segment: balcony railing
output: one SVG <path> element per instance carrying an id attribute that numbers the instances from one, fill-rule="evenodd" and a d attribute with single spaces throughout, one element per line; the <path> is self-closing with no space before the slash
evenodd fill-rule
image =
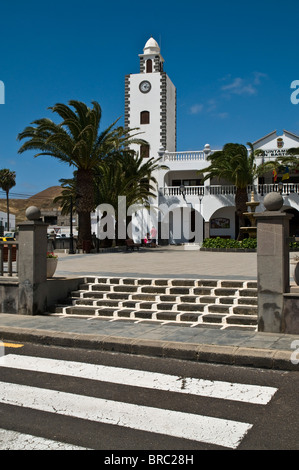
<path id="1" fill-rule="evenodd" d="M 169 161 L 176 162 L 197 161 L 202 161 L 206 160 L 206 155 L 204 151 L 188 151 L 184 152 L 165 152 L 164 156 L 164 160 L 165 162 Z"/>
<path id="2" fill-rule="evenodd" d="M 236 195 L 236 187 L 233 185 L 212 185 L 210 186 L 184 186 L 184 194 L 179 186 L 170 186 L 162 188 L 161 193 L 165 196 L 198 196 L 211 195 L 215 196 L 220 195 Z M 247 190 L 249 195 L 253 190 L 254 193 L 262 196 L 267 194 L 271 192 L 280 192 L 279 184 L 259 184 L 257 185 L 248 185 Z M 299 183 L 284 183 L 281 190 L 283 195 L 299 194 Z"/>
<path id="3" fill-rule="evenodd" d="M 236 192 L 236 187 L 233 185 L 214 185 L 207 187 L 207 192 L 211 195 L 234 195 Z"/>
<path id="4" fill-rule="evenodd" d="M 197 196 L 201 195 L 202 197 L 204 194 L 204 186 L 185 186 L 184 193 L 185 195 L 192 196 Z M 163 188 L 163 192 L 164 196 L 182 196 L 183 194 L 181 190 L 180 186 L 171 186 L 169 187 L 165 187 Z"/>
<path id="5" fill-rule="evenodd" d="M 286 194 L 284 195 L 295 193 L 299 193 L 299 184 L 297 183 L 287 183 L 282 185 L 282 194 Z M 261 188 L 261 189 L 265 191 L 265 188 L 264 187 L 266 187 L 266 192 L 280 191 L 279 190 L 278 184 L 273 184 L 271 185 L 259 185 L 263 187 Z"/>
<path id="6" fill-rule="evenodd" d="M 0 276 L 7 275 L 11 277 L 13 274 L 17 274 L 18 270 L 18 242 L 14 241 L 0 241 Z"/>

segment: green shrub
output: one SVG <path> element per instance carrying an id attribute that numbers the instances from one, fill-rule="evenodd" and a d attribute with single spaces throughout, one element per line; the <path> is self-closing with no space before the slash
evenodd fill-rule
<path id="1" fill-rule="evenodd" d="M 257 239 L 255 238 L 245 238 L 241 243 L 241 248 L 248 249 L 256 249 L 257 247 Z"/>
<path id="2" fill-rule="evenodd" d="M 234 239 L 226 239 L 219 237 L 215 237 L 217 238 L 208 238 L 204 240 L 202 246 L 203 248 L 220 249 L 230 249 L 234 248 L 245 249 L 256 249 L 257 245 L 257 243 L 256 239 L 247 238 L 242 241 L 238 241 Z"/>
<path id="3" fill-rule="evenodd" d="M 291 250 L 295 250 L 295 251 L 299 250 L 299 243 L 295 241 L 294 242 L 290 242 L 289 245 L 289 249 Z"/>
<path id="4" fill-rule="evenodd" d="M 226 239 L 219 237 L 216 238 L 207 238 L 203 241 L 202 246 L 203 248 L 218 249 L 230 249 L 234 248 L 247 249 L 255 250 L 257 247 L 257 238 L 246 238 L 242 241 L 238 241 L 233 239 Z M 289 250 L 299 251 L 299 242 L 293 241 L 289 243 Z"/>

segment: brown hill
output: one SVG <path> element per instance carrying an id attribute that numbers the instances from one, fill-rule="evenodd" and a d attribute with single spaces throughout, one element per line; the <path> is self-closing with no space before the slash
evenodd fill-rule
<path id="1" fill-rule="evenodd" d="M 61 194 L 62 188 L 59 186 L 54 186 L 46 189 L 26 199 L 15 199 L 11 198 L 9 199 L 10 211 L 12 214 L 16 215 L 16 225 L 20 222 L 26 220 L 25 211 L 30 206 L 36 206 L 42 211 L 48 211 L 55 210 L 59 209 L 59 205 L 53 203 L 54 198 L 55 198 Z M 6 199 L 0 199 L 0 210 L 6 213 Z"/>

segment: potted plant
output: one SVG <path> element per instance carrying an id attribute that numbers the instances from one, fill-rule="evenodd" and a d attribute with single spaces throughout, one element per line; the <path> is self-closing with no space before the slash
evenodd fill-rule
<path id="1" fill-rule="evenodd" d="M 52 278 L 56 270 L 58 260 L 58 256 L 56 255 L 52 252 L 47 252 L 47 278 Z"/>

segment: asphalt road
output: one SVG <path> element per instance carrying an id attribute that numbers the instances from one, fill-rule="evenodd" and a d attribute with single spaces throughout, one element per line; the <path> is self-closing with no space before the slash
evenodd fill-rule
<path id="1" fill-rule="evenodd" d="M 186 459 L 190 459 L 186 464 L 195 464 L 200 450 L 242 449 L 299 450 L 298 372 L 289 372 L 231 366 L 196 363 L 174 359 L 154 358 L 96 351 L 82 350 L 25 344 L 17 348 L 12 344 L 5 346 L 4 356 L 0 357 L 0 449 L 18 450 L 23 449 L 93 449 L 102 450 L 101 459 L 111 459 L 111 450 L 115 458 L 125 455 L 140 458 L 124 462 L 133 467 L 148 464 L 148 455 L 163 451 L 177 459 L 176 451 Z"/>

